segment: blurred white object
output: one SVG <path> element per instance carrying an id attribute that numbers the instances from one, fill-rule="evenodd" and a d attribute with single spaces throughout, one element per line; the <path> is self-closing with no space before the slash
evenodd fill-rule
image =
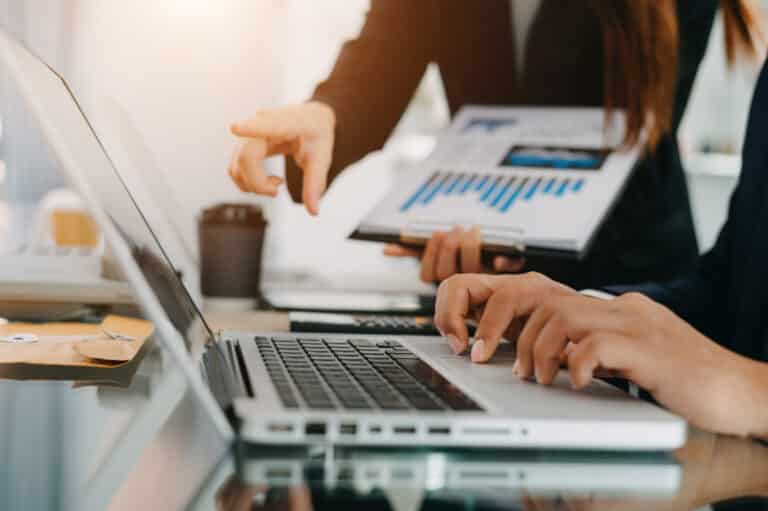
<path id="1" fill-rule="evenodd" d="M 101 255 L 88 248 L 50 247 L 23 247 L 21 250 L 4 254 L 0 258 L 0 279 L 19 280 L 30 278 L 37 280 L 45 279 L 52 282 L 90 280 L 99 279 L 101 275 Z"/>
<path id="2" fill-rule="evenodd" d="M 53 218 L 56 213 L 77 213 L 89 217 L 87 210 L 79 197 L 73 192 L 67 189 L 58 189 L 47 193 L 42 199 L 38 208 L 37 220 L 33 237 L 32 242 L 36 248 L 47 247 L 52 247 L 57 245 L 56 240 L 55 227 Z M 92 251 L 97 255 L 101 255 L 105 246 L 99 234 L 99 239 Z"/>
<path id="3" fill-rule="evenodd" d="M 727 215 L 730 197 L 737 183 L 741 165 L 741 159 L 739 155 L 708 153 L 691 153 L 685 157 L 683 162 L 686 173 L 695 227 L 701 253 L 705 252 L 713 246 Z"/>
<path id="4" fill-rule="evenodd" d="M 62 313 L 77 309 L 86 304 L 100 304 L 133 303 L 133 293 L 127 283 L 103 278 L 103 243 L 96 247 L 56 247 L 51 232 L 50 214 L 54 209 L 71 208 L 81 211 L 83 206 L 77 196 L 66 190 L 60 190 L 50 194 L 43 200 L 40 208 L 11 206 L 0 202 L 0 255 L 0 310 L 14 317 L 43 317 L 42 313 Z M 49 304 L 68 304 L 66 308 L 57 307 L 51 308 Z M 37 217 L 36 222 L 29 222 L 27 217 Z"/>
<path id="5" fill-rule="evenodd" d="M 7 203 L 0 201 L 0 254 L 3 253 L 5 245 L 10 243 L 11 225 L 12 214 L 10 207 Z"/>

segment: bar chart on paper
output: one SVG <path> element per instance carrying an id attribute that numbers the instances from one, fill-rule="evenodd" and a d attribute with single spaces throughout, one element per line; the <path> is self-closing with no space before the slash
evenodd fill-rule
<path id="1" fill-rule="evenodd" d="M 409 171 L 398 175 L 389 193 L 375 204 L 349 237 L 358 240 L 423 245 L 437 232 L 447 232 L 455 227 L 478 228 L 485 251 L 500 253 L 525 253 L 543 256 L 581 258 L 586 255 L 599 229 L 619 198 L 640 154 L 640 148 L 619 148 L 625 129 L 623 113 L 607 124 L 602 108 L 570 109 L 539 107 L 526 108 L 483 106 L 465 106 L 454 118 L 450 127 L 439 136 L 435 148 L 429 157 Z"/>
<path id="2" fill-rule="evenodd" d="M 533 176 L 522 174 L 466 173 L 446 171 L 435 171 L 414 189 L 398 209 L 402 213 L 414 212 L 419 209 L 426 210 L 439 206 L 448 198 L 462 197 L 462 201 L 474 202 L 479 206 L 496 211 L 500 214 L 512 212 L 517 205 L 532 204 L 543 199 L 561 199 L 578 194 L 586 188 L 588 179 L 584 177 L 560 176 Z"/>

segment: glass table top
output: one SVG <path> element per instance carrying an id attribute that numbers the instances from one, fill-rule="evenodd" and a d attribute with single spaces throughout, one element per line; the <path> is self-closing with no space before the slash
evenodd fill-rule
<path id="1" fill-rule="evenodd" d="M 756 442 L 695 432 L 685 447 L 672 454 L 588 453 L 584 452 L 413 450 L 280 449 L 241 445 L 220 466 L 192 508 L 202 510 L 282 510 L 357 509 L 416 510 L 441 509 L 474 510 L 629 510 L 768 509 L 768 448 Z"/>
<path id="2" fill-rule="evenodd" d="M 228 443 L 188 390 L 182 374 L 170 363 L 161 349 L 156 346 L 144 356 L 133 375 L 124 381 L 107 383 L 0 379 L 0 457 L 3 461 L 0 471 L 0 509 L 68 510 L 135 509 L 134 497 L 166 503 L 168 509 L 183 509 L 228 450 Z"/>
<path id="3" fill-rule="evenodd" d="M 652 454 L 484 450 L 354 449 L 321 447 L 293 448 L 239 444 L 230 445 L 189 390 L 183 377 L 157 345 L 143 358 L 131 380 L 120 385 L 64 381 L 0 380 L 0 455 L 3 460 L 0 481 L 0 509 L 71 510 L 136 509 L 253 510 L 389 509 L 405 511 L 432 509 L 586 510 L 655 509 L 683 510 L 714 509 L 768 509 L 768 447 L 749 440 L 693 432 L 687 446 L 671 454 Z"/>

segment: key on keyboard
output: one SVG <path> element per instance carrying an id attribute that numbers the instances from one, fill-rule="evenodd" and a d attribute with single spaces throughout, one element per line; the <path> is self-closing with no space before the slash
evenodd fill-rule
<path id="1" fill-rule="evenodd" d="M 299 408 L 299 401 L 291 381 L 309 409 L 385 410 L 389 411 L 416 410 L 439 412 L 450 410 L 465 411 L 482 410 L 474 401 L 400 344 L 394 341 L 340 340 L 277 338 L 269 339 L 260 337 L 255 340 L 267 370 L 284 405 L 289 408 Z"/>

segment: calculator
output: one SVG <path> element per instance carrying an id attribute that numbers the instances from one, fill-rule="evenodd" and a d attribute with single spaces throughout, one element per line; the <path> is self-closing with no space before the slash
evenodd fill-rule
<path id="1" fill-rule="evenodd" d="M 435 326 L 431 317 L 420 316 L 335 314 L 308 312 L 291 312 L 289 315 L 291 332 L 322 333 L 370 334 L 393 335 L 418 335 L 425 336 L 440 335 Z"/>

